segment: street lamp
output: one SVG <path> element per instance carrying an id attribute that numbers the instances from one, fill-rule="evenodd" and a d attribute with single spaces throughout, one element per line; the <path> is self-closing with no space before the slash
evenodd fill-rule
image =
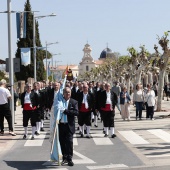
<path id="1" fill-rule="evenodd" d="M 46 81 L 48 81 L 48 71 L 47 58 L 47 46 L 54 44 L 58 44 L 60 42 L 49 43 L 48 44 L 46 40 Z"/>
<path id="2" fill-rule="evenodd" d="M 36 40 L 35 29 L 35 25 L 36 19 L 40 19 L 46 17 L 50 17 L 55 16 L 57 15 L 53 13 L 49 15 L 39 16 L 34 16 L 34 11 L 33 14 L 33 49 L 34 63 L 34 81 L 36 82 L 37 81 L 36 76 Z"/>

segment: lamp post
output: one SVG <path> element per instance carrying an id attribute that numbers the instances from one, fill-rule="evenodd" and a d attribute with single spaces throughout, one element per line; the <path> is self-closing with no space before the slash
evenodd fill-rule
<path id="1" fill-rule="evenodd" d="M 10 108 L 12 116 L 12 125 L 14 129 L 14 101 L 13 103 L 14 99 L 14 76 L 13 78 L 14 72 L 13 62 L 12 53 L 12 49 L 11 34 L 11 0 L 8 0 L 7 3 L 8 20 L 8 49 L 9 65 L 9 80 L 11 88 L 11 97 Z"/>
<path id="2" fill-rule="evenodd" d="M 48 70 L 47 57 L 47 46 L 54 44 L 58 44 L 60 42 L 49 43 L 48 44 L 46 40 L 46 82 L 48 82 Z"/>
<path id="3" fill-rule="evenodd" d="M 35 29 L 35 25 L 36 19 L 40 19 L 46 17 L 50 17 L 55 16 L 57 15 L 53 13 L 49 15 L 39 16 L 34 16 L 34 11 L 33 13 L 33 49 L 34 63 L 34 81 L 37 81 L 36 74 L 36 38 Z"/>

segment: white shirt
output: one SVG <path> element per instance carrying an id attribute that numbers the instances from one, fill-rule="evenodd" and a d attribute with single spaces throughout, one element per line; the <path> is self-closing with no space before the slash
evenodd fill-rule
<path id="1" fill-rule="evenodd" d="M 87 94 L 84 94 L 83 92 L 83 99 L 82 103 L 86 104 L 85 105 L 85 108 L 88 109 Z"/>
<path id="2" fill-rule="evenodd" d="M 63 117 L 61 117 L 61 121 L 60 122 L 64 123 L 68 123 L 67 114 L 66 116 L 63 112 L 61 116 Z M 69 100 L 68 99 L 65 103 L 64 108 L 67 109 L 68 109 Z"/>
<path id="3" fill-rule="evenodd" d="M 75 89 L 76 89 L 76 93 L 77 92 L 79 88 L 78 89 L 78 85 Z"/>
<path id="4" fill-rule="evenodd" d="M 2 105 L 8 103 L 8 97 L 11 97 L 11 95 L 9 90 L 3 87 L 0 87 L 0 105 Z"/>
<path id="5" fill-rule="evenodd" d="M 31 103 L 30 97 L 30 93 L 32 92 L 28 93 L 26 92 L 25 94 L 24 103 L 29 103 L 27 104 Z"/>
<path id="6" fill-rule="evenodd" d="M 148 94 L 147 92 L 145 95 L 145 101 L 147 102 L 148 106 L 155 106 L 155 92 L 152 90 L 150 90 Z"/>
<path id="7" fill-rule="evenodd" d="M 107 95 L 106 104 L 112 104 L 111 99 L 111 93 L 110 92 L 106 92 Z"/>
<path id="8" fill-rule="evenodd" d="M 90 92 L 93 93 L 93 89 L 91 87 Z"/>
<path id="9" fill-rule="evenodd" d="M 87 94 L 84 94 L 83 92 L 83 99 L 82 103 L 88 102 L 87 101 Z"/>

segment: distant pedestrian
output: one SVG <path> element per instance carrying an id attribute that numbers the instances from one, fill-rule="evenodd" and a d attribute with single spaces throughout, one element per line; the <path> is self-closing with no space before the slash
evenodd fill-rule
<path id="1" fill-rule="evenodd" d="M 120 96 L 121 88 L 119 84 L 120 83 L 116 81 L 114 86 L 112 87 L 111 91 L 113 92 L 117 95 L 118 99 L 118 101 L 116 105 L 117 108 L 120 112 L 121 115 L 120 101 Z"/>
<path id="2" fill-rule="evenodd" d="M 142 86 L 139 84 L 137 84 L 136 87 L 136 89 L 133 96 L 133 104 L 137 105 L 136 106 L 136 121 L 138 118 L 139 115 L 139 120 L 143 119 L 142 118 L 142 106 L 144 102 L 144 92 L 142 90 Z"/>
<path id="3" fill-rule="evenodd" d="M 156 82 L 153 82 L 153 89 L 155 93 L 155 97 L 156 95 L 157 97 L 158 87 Z"/>
<path id="4" fill-rule="evenodd" d="M 165 83 L 164 90 L 165 93 L 167 98 L 167 101 L 169 101 L 170 93 L 170 88 L 168 83 Z"/>
<path id="5" fill-rule="evenodd" d="M 10 109 L 8 102 L 9 99 L 11 99 L 11 95 L 9 90 L 6 87 L 6 80 L 2 79 L 0 82 L 0 97 L 1 95 L 0 100 L 0 130 L 1 128 L 0 134 L 3 135 L 4 133 L 4 117 L 5 117 L 8 123 L 9 130 L 9 134 L 13 135 L 11 136 L 15 136 L 17 135 L 13 132 L 12 121 L 12 117 Z"/>
<path id="6" fill-rule="evenodd" d="M 121 114 L 123 120 L 125 120 L 127 118 L 129 121 L 130 119 L 130 106 L 131 100 L 130 96 L 127 91 L 127 88 L 125 87 L 123 87 L 123 89 L 121 93 L 120 94 L 120 100 Z"/>
<path id="7" fill-rule="evenodd" d="M 147 105 L 147 115 L 146 119 L 151 118 L 149 119 L 154 120 L 153 116 L 154 114 L 155 99 L 155 93 L 153 89 L 152 91 L 150 84 L 148 84 L 147 87 L 147 93 L 145 95 L 145 101 Z"/>

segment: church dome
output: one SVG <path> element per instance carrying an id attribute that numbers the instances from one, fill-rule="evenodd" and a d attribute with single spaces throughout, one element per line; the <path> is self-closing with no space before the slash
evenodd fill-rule
<path id="1" fill-rule="evenodd" d="M 102 51 L 100 55 L 100 59 L 108 57 L 107 56 L 107 55 L 112 53 L 112 50 L 111 49 L 107 47 L 108 48 L 106 48 Z"/>

